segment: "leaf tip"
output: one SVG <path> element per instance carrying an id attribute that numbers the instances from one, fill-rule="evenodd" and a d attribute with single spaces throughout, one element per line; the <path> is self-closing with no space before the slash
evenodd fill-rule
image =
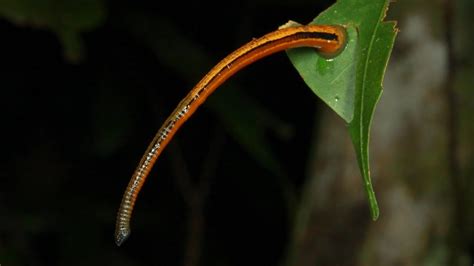
<path id="1" fill-rule="evenodd" d="M 379 217 L 379 211 L 378 206 L 376 209 L 372 209 L 371 212 L 372 219 L 373 221 L 377 221 Z"/>
<path id="2" fill-rule="evenodd" d="M 380 212 L 379 209 L 377 202 L 375 198 L 373 198 L 370 202 L 370 206 L 371 216 L 373 221 L 377 221 L 379 217 Z"/>

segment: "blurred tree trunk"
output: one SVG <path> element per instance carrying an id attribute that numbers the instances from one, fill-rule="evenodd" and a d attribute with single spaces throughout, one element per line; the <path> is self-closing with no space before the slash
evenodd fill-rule
<path id="1" fill-rule="evenodd" d="M 467 74 L 472 66 L 468 64 L 461 68 L 458 75 L 451 73 L 446 38 L 444 9 L 440 2 L 416 1 L 400 1 L 392 4 L 389 14 L 399 22 L 400 33 L 385 76 L 384 93 L 376 111 L 371 134 L 370 152 L 372 175 L 381 211 L 379 220 L 372 223 L 353 148 L 343 121 L 326 107 L 319 121 L 318 133 L 308 171 L 308 181 L 304 187 L 301 203 L 288 253 L 286 265 L 310 266 L 319 265 L 450 265 L 454 256 L 457 265 L 470 265 L 468 251 L 473 232 L 468 225 L 472 224 L 473 182 L 467 177 L 474 171 L 472 138 L 474 130 L 472 89 L 458 90 L 465 84 L 472 84 L 472 76 Z M 448 101 L 446 86 L 455 86 L 456 106 L 461 106 L 455 114 L 455 124 L 449 114 L 453 107 Z M 460 12 L 472 6 L 468 1 L 457 3 L 453 12 Z M 449 162 L 452 158 L 459 165 L 460 173 L 454 176 Z M 449 136 L 455 136 L 458 144 L 453 151 Z M 462 27 L 452 34 L 455 44 Z"/>

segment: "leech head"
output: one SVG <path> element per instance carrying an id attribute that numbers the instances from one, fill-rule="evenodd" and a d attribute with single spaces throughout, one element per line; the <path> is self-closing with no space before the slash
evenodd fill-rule
<path id="1" fill-rule="evenodd" d="M 326 39 L 328 43 L 333 43 L 334 45 L 332 46 L 322 47 L 317 50 L 320 55 L 326 58 L 333 58 L 340 54 L 344 49 L 346 45 L 347 41 L 347 34 L 346 29 L 342 26 L 331 26 L 330 32 L 323 33 L 326 35 L 324 39 Z"/>
<path id="2" fill-rule="evenodd" d="M 122 243 L 128 238 L 130 234 L 130 230 L 129 229 L 121 228 L 117 230 L 115 234 L 115 242 L 117 246 L 121 246 Z"/>

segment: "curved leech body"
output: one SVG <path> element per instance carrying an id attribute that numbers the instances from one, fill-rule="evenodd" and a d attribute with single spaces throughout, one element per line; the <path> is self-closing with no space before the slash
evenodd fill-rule
<path id="1" fill-rule="evenodd" d="M 338 26 L 310 25 L 306 26 L 291 27 L 278 30 L 253 40 L 230 54 L 209 71 L 203 78 L 187 95 L 178 105 L 160 128 L 141 159 L 124 193 L 117 217 L 115 240 L 117 245 L 121 245 L 130 234 L 130 219 L 137 196 L 155 162 L 163 150 L 183 123 L 190 117 L 212 92 L 230 77 L 244 67 L 268 55 L 291 48 L 302 47 L 312 47 L 326 55 L 334 55 L 344 48 L 345 40 L 345 30 Z"/>

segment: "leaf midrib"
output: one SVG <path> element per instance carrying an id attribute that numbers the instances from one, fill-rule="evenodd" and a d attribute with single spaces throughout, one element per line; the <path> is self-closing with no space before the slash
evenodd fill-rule
<path id="1" fill-rule="evenodd" d="M 380 14 L 375 27 L 373 31 L 367 52 L 367 56 L 366 57 L 363 76 L 362 81 L 362 91 L 361 93 L 362 95 L 360 103 L 359 132 L 360 143 L 359 147 L 361 155 L 365 154 L 363 152 L 364 143 L 363 145 L 363 137 L 364 125 L 363 121 L 364 109 L 364 99 L 366 84 L 368 69 L 369 61 L 373 45 L 373 44 L 375 40 L 376 33 L 380 24 L 382 23 L 381 21 L 382 13 L 385 12 L 386 4 L 384 4 L 384 6 L 381 10 Z M 366 168 L 364 163 L 362 161 L 362 166 L 365 173 L 366 171 L 365 167 Z"/>

